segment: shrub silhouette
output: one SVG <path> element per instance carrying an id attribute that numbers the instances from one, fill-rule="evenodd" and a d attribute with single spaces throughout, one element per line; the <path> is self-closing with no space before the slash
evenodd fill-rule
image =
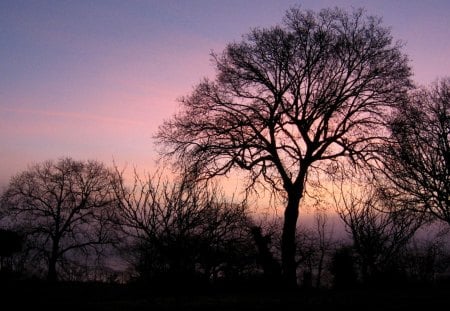
<path id="1" fill-rule="evenodd" d="M 337 288 L 349 288 L 355 285 L 357 280 L 357 276 L 355 266 L 355 261 L 352 248 L 348 246 L 342 246 L 336 250 L 332 258 L 330 270 L 334 277 L 334 286 Z"/>

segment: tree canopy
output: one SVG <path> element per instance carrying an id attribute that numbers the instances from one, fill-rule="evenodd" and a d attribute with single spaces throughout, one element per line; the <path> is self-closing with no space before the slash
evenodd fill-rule
<path id="1" fill-rule="evenodd" d="M 3 217 L 3 222 L 24 233 L 37 257 L 42 259 L 48 264 L 48 279 L 52 281 L 57 279 L 58 266 L 64 265 L 66 255 L 71 252 L 78 252 L 82 255 L 92 254 L 88 249 L 99 251 L 101 246 L 112 242 L 112 237 L 108 222 L 112 199 L 110 186 L 109 171 L 103 164 L 93 161 L 76 161 L 70 158 L 63 158 L 56 162 L 51 161 L 35 164 L 12 178 L 1 199 L 1 206 Z"/>
<path id="2" fill-rule="evenodd" d="M 385 191 L 402 203 L 402 207 L 432 216 L 450 224 L 450 77 L 435 82 L 431 87 L 418 89 L 410 94 L 410 99 L 396 109 L 390 121 L 391 139 L 383 153 L 383 166 L 384 176 L 394 185 Z"/>
<path id="3" fill-rule="evenodd" d="M 156 136 L 159 142 L 164 146 L 163 153 L 174 157 L 180 163 L 188 163 L 195 174 L 208 178 L 229 173 L 234 168 L 246 170 L 250 187 L 262 180 L 286 198 L 285 221 L 283 232 L 283 272 L 292 285 L 295 281 L 295 230 L 299 206 L 309 175 L 330 170 L 329 164 L 342 157 L 366 161 L 370 158 L 381 138 L 385 138 L 384 120 L 386 109 L 404 100 L 407 89 L 411 86 L 407 57 L 401 52 L 401 44 L 394 42 L 389 29 L 383 26 L 379 18 L 366 15 L 363 10 L 355 10 L 349 13 L 339 9 L 325 9 L 319 12 L 305 11 L 295 8 L 288 11 L 282 25 L 253 30 L 240 41 L 228 44 L 222 54 L 212 54 L 217 73 L 214 80 L 206 79 L 196 86 L 193 92 L 181 100 L 181 111 L 161 126 Z"/>

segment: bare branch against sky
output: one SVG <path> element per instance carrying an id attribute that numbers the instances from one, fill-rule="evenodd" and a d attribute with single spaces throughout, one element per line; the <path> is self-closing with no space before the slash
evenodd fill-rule
<path id="1" fill-rule="evenodd" d="M 0 187 L 5 185 L 11 176 L 31 163 L 68 156 L 83 159 L 93 158 L 110 164 L 114 158 L 118 164 L 127 164 L 147 169 L 152 165 L 155 155 L 151 137 L 158 125 L 176 111 L 178 97 L 189 92 L 201 78 L 212 74 L 214 69 L 209 62 L 211 50 L 220 52 L 228 42 L 237 41 L 252 28 L 276 25 L 290 6 L 301 4 L 301 8 L 317 10 L 328 7 L 364 7 L 369 14 L 381 16 L 385 25 L 391 26 L 393 37 L 405 42 L 405 52 L 409 55 L 417 83 L 426 84 L 450 72 L 450 1 L 440 1 L 333 1 L 323 0 L 243 1 L 239 0 L 225 1 L 144 1 L 140 2 L 116 1 L 28 1 L 2 0 L 0 4 L 0 123 Z"/>

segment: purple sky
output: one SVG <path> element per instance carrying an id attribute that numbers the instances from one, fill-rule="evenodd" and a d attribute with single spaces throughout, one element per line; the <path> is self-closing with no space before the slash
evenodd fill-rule
<path id="1" fill-rule="evenodd" d="M 213 73 L 209 54 L 211 50 L 220 52 L 227 43 L 239 39 L 253 27 L 275 25 L 281 21 L 286 9 L 300 3 L 302 8 L 317 10 L 331 6 L 367 8 L 367 13 L 383 17 L 384 25 L 391 26 L 394 38 L 406 42 L 404 51 L 409 54 L 417 83 L 427 84 L 439 77 L 450 75 L 450 0 L 416 1 L 412 0 L 368 1 L 279 1 L 251 0 L 107 1 L 38 1 L 0 0 L 0 187 L 5 185 L 12 175 L 24 169 L 31 163 L 68 156 L 78 159 L 97 159 L 109 165 L 114 160 L 121 166 L 126 165 L 150 170 L 156 157 L 152 137 L 159 125 L 177 110 L 177 97 L 188 94 L 200 79 Z"/>

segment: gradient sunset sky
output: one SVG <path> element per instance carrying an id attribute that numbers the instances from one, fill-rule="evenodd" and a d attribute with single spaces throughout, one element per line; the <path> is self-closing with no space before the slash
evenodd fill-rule
<path id="1" fill-rule="evenodd" d="M 405 42 L 404 52 L 409 56 L 417 84 L 428 84 L 439 77 L 450 76 L 450 0 L 338 1 L 241 0 L 117 1 L 110 0 L 98 1 L 40 1 L 0 0 L 0 187 L 5 185 L 11 176 L 26 168 L 28 164 L 68 156 L 78 159 L 96 159 L 110 165 L 114 159 L 119 166 L 127 165 L 150 170 L 156 157 L 152 136 L 160 124 L 177 110 L 177 98 L 187 94 L 202 77 L 213 76 L 214 70 L 210 61 L 210 51 L 220 52 L 227 43 L 238 40 L 252 28 L 268 26 L 280 23 L 286 10 L 295 5 L 314 10 L 336 6 L 344 8 L 363 7 L 369 14 L 381 16 L 386 26 L 391 26 L 394 38 Z"/>

